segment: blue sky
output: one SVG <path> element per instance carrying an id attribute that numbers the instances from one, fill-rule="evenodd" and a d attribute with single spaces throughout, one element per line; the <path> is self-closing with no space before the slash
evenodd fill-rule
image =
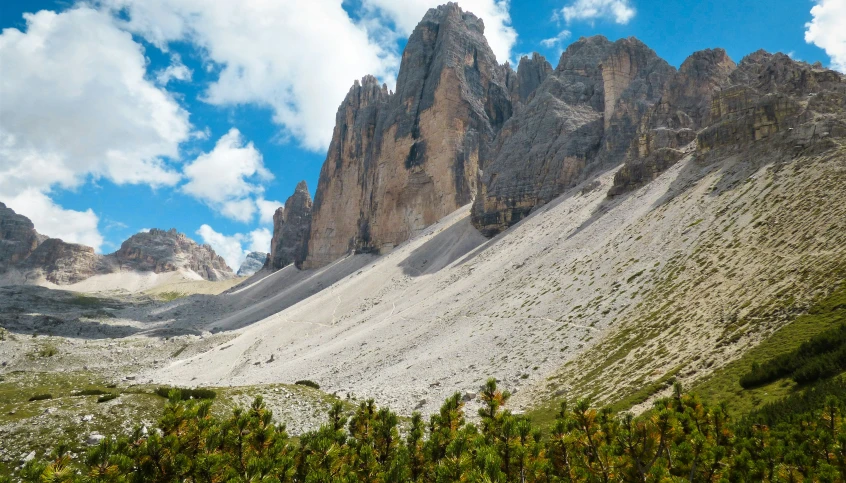
<path id="1" fill-rule="evenodd" d="M 103 252 L 115 251 L 122 240 L 144 228 L 176 228 L 197 240 L 210 243 L 234 265 L 248 249 L 268 248 L 271 211 L 291 194 L 298 181 L 306 179 L 313 194 L 331 133 L 335 110 L 354 79 L 371 72 L 392 86 L 404 40 L 426 8 L 440 2 L 423 0 L 280 0 L 270 7 L 233 0 L 105 0 L 86 4 L 53 0 L 7 0 L 0 4 L 0 169 L 0 200 L 32 218 L 42 233 L 96 246 Z M 485 18 L 489 41 L 501 62 L 538 50 L 554 65 L 565 46 L 581 36 L 638 37 L 676 67 L 693 51 L 723 46 L 736 61 L 758 48 L 789 53 L 796 58 L 843 69 L 846 64 L 846 41 L 840 31 L 846 22 L 846 0 L 510 0 L 467 0 L 459 4 Z M 23 14 L 52 10 L 58 15 L 37 14 L 27 22 Z M 814 43 L 805 42 L 810 22 Z"/>

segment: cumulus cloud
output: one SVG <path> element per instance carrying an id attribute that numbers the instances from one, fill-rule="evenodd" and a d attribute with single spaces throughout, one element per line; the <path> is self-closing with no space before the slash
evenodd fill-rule
<path id="1" fill-rule="evenodd" d="M 148 80 L 144 52 L 128 33 L 117 28 L 110 16 L 90 8 L 80 7 L 60 13 L 45 11 L 25 15 L 25 30 L 10 28 L 0 32 L 0 64 L 7 75 L 0 76 L 0 197 L 18 206 L 20 212 L 33 219 L 39 231 L 71 241 L 99 247 L 103 241 L 97 230 L 97 217 L 90 211 L 80 212 L 63 209 L 50 200 L 49 193 L 55 188 L 76 188 L 90 178 L 106 178 L 116 183 L 148 184 L 154 186 L 174 185 L 181 177 L 164 159 L 178 157 L 180 143 L 189 138 L 191 131 L 187 113 L 169 94 Z M 32 205 L 21 204 L 14 200 L 30 200 Z"/>
<path id="2" fill-rule="evenodd" d="M 163 157 L 177 158 L 179 144 L 189 138 L 191 130 L 187 112 L 165 91 L 157 87 L 146 78 L 146 60 L 142 49 L 127 32 L 120 31 L 108 16 L 89 8 L 77 8 L 58 14 L 48 11 L 24 15 L 27 25 L 26 32 L 6 28 L 0 35 L 0 60 L 5 72 L 14 74 L 0 77 L 0 179 L 0 192 L 6 193 L 27 188 L 46 190 L 55 185 L 67 188 L 77 187 L 88 175 L 107 178 L 117 183 L 142 183 L 154 185 L 174 185 L 180 176 L 163 161 Z"/>
<path id="3" fill-rule="evenodd" d="M 11 198 L 3 200 L 7 205 L 18 213 L 28 217 L 33 223 L 38 231 L 42 234 L 71 243 L 85 244 L 92 247 L 100 253 L 104 240 L 98 230 L 99 219 L 95 213 L 91 210 L 82 211 L 66 210 L 54 203 L 48 196 L 38 190 L 30 189 L 21 192 Z"/>
<path id="4" fill-rule="evenodd" d="M 246 143 L 239 130 L 233 127 L 229 132 L 220 138 L 211 152 L 202 154 L 184 168 L 184 173 L 189 182 L 181 187 L 182 191 L 202 201 L 227 218 L 243 222 L 251 221 L 258 208 L 254 196 L 262 193 L 264 189 L 261 183 L 274 179 L 273 175 L 265 168 L 261 154 L 255 147 L 252 142 Z"/>
<path id="5" fill-rule="evenodd" d="M 172 42 L 188 41 L 202 48 L 212 70 L 219 69 L 219 76 L 205 91 L 204 100 L 214 105 L 235 105 L 251 103 L 272 108 L 275 122 L 309 149 L 325 150 L 330 142 L 337 108 L 355 79 L 370 73 L 385 79 L 394 77 L 398 60 L 396 54 L 371 37 L 366 25 L 354 22 L 342 7 L 342 0 L 285 0 L 254 2 L 231 0 L 103 0 L 102 4 L 116 13 L 120 11 L 124 27 L 164 49 Z"/>
<path id="6" fill-rule="evenodd" d="M 248 247 L 248 251 L 253 252 L 260 252 L 267 253 L 269 252 L 272 239 L 272 232 L 266 228 L 260 228 L 250 232 L 249 237 L 250 243 Z"/>
<path id="7" fill-rule="evenodd" d="M 171 80 L 186 81 L 190 81 L 193 74 L 192 70 L 183 64 L 179 55 L 177 54 L 171 54 L 171 64 L 166 68 L 156 72 L 156 80 L 159 85 L 167 85 Z"/>
<path id="8" fill-rule="evenodd" d="M 846 74 L 846 28 L 846 1 L 840 0 L 817 0 L 815 6 L 811 9 L 812 21 L 806 24 L 805 41 L 811 43 L 824 50 L 831 59 L 831 67 Z"/>
<path id="9" fill-rule="evenodd" d="M 635 16 L 636 11 L 629 0 L 575 0 L 555 13 L 556 18 L 563 18 L 566 23 L 571 23 L 574 21 L 581 21 L 594 22 L 597 20 L 609 20 L 619 24 L 626 24 Z"/>
<path id="10" fill-rule="evenodd" d="M 210 245 L 219 256 L 223 257 L 229 267 L 236 271 L 247 257 L 242 247 L 242 243 L 243 235 L 227 236 L 214 230 L 211 226 L 204 224 L 195 233 L 201 237 L 203 243 Z"/>
<path id="11" fill-rule="evenodd" d="M 252 251 L 265 252 L 269 252 L 272 235 L 269 229 L 264 228 L 260 228 L 246 234 L 237 233 L 233 235 L 227 235 L 217 232 L 210 225 L 204 224 L 195 232 L 201 237 L 203 242 L 212 246 L 216 253 L 222 257 L 233 270 L 237 271 L 248 255 Z"/>
<path id="12" fill-rule="evenodd" d="M 556 47 L 562 48 L 564 42 L 570 38 L 572 34 L 569 30 L 563 30 L 554 37 L 542 40 L 541 43 L 544 47 L 551 48 Z"/>
<path id="13" fill-rule="evenodd" d="M 512 27 L 509 9 L 509 0 L 462 0 L 459 4 L 463 10 L 471 12 L 482 19 L 485 24 L 485 35 L 491 48 L 500 63 L 510 59 L 511 51 L 517 39 L 517 31 Z M 410 34 L 429 9 L 445 3 L 443 0 L 363 0 L 363 8 L 371 14 L 382 14 L 395 23 L 399 33 L 406 35 Z"/>
<path id="14" fill-rule="evenodd" d="M 260 223 L 264 225 L 269 225 L 273 223 L 273 217 L 277 209 L 284 205 L 280 201 L 266 200 L 260 197 L 256 199 L 256 203 L 258 210 Z"/>

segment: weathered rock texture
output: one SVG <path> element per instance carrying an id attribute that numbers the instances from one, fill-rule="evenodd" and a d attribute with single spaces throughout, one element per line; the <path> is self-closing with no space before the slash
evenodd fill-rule
<path id="1" fill-rule="evenodd" d="M 250 276 L 261 270 L 264 266 L 270 254 L 262 252 L 252 252 L 247 255 L 245 260 L 239 268 L 237 274 L 239 277 Z"/>
<path id="2" fill-rule="evenodd" d="M 625 164 L 615 176 L 615 183 L 609 194 L 617 195 L 643 185 L 680 160 L 695 139 L 698 131 L 709 122 L 713 94 L 728 83 L 730 74 L 735 70 L 736 66 L 723 49 L 709 49 L 692 54 L 672 77 L 659 100 L 642 119 L 637 134 L 627 154 Z"/>
<path id="3" fill-rule="evenodd" d="M 148 232 L 137 233 L 125 241 L 116 253 L 106 256 L 114 259 L 119 265 L 121 270 L 151 271 L 157 273 L 169 272 L 184 269 L 192 270 L 205 279 L 213 281 L 231 278 L 235 276 L 222 257 L 218 256 L 210 246 L 205 244 L 200 245 L 175 229 L 165 230 L 153 229 Z"/>
<path id="4" fill-rule="evenodd" d="M 301 181 L 297 186 L 293 195 L 287 199 L 284 207 L 280 207 L 274 214 L 274 228 L 270 255 L 266 261 L 265 266 L 270 269 L 277 270 L 293 263 L 300 269 L 306 258 L 312 221 L 312 213 L 313 203 L 305 181 Z"/>
<path id="5" fill-rule="evenodd" d="M 825 138 L 840 137 L 844 131 L 844 83 L 841 75 L 833 71 L 793 60 L 785 55 L 759 51 L 745 57 L 737 67 L 720 48 L 696 53 L 685 62 L 655 109 L 643 119 L 638 138 L 629 151 L 625 164 L 616 175 L 614 185 L 608 194 L 618 195 L 650 181 L 689 152 L 695 152 L 701 158 L 713 149 L 745 150 L 764 140 L 773 148 L 800 154 L 807 148 L 826 149 Z"/>
<path id="6" fill-rule="evenodd" d="M 118 267 L 114 259 L 108 256 L 103 256 L 96 253 L 93 248 L 79 244 L 67 243 L 59 239 L 50 238 L 40 244 L 32 254 L 18 266 L 22 271 L 36 275 L 40 273 L 50 282 L 60 285 L 72 284 L 82 281 L 95 275 L 116 272 Z"/>
<path id="7" fill-rule="evenodd" d="M 730 77 L 730 86 L 716 93 L 711 105 L 710 124 L 696 136 L 699 150 L 705 152 L 719 148 L 741 148 L 766 139 L 768 143 L 781 145 L 799 150 L 826 138 L 841 137 L 846 133 L 846 120 L 843 115 L 846 110 L 846 82 L 841 74 L 821 67 L 795 61 L 783 54 L 771 54 L 760 51 L 745 57 Z"/>
<path id="8" fill-rule="evenodd" d="M 477 171 L 491 156 L 491 146 L 501 126 L 511 115 L 511 93 L 507 85 L 509 69 L 498 64 L 485 39 L 483 22 L 472 14 L 462 11 L 454 2 L 429 11 L 410 37 L 403 55 L 395 93 L 390 93 L 371 76 L 356 82 L 339 108 L 333 137 L 315 195 L 314 210 L 306 267 L 324 265 L 350 252 L 376 252 L 391 248 L 471 200 L 476 190 Z M 527 83 L 533 77 L 526 73 Z"/>
<path id="9" fill-rule="evenodd" d="M 50 282 L 61 285 L 76 283 L 95 275 L 112 273 L 120 271 L 150 271 L 158 273 L 182 270 L 192 270 L 208 281 L 232 278 L 234 273 L 209 245 L 199 245 L 174 229 L 167 231 L 154 229 L 147 233 L 139 233 L 126 240 L 118 251 L 109 255 L 99 255 L 90 247 L 46 237 L 37 233 L 31 221 L 0 203 L 0 273 L 12 270 L 24 273 L 26 279 L 36 280 L 42 276 Z"/>
<path id="10" fill-rule="evenodd" d="M 473 208 L 473 223 L 485 234 L 492 235 L 522 219 L 536 206 L 549 201 L 599 168 L 618 163 L 634 138 L 642 117 L 657 102 L 675 70 L 637 39 L 623 39 L 612 43 L 602 36 L 580 39 L 564 52 L 555 71 L 546 77 L 530 98 L 527 106 L 506 122 L 495 144 L 493 161 L 484 167 L 479 184 L 479 192 Z"/>
<path id="11" fill-rule="evenodd" d="M 37 233 L 32 222 L 27 218 L 14 212 L 4 204 L 0 202 L 0 273 L 1 273 L 25 259 L 47 238 Z"/>
<path id="12" fill-rule="evenodd" d="M 553 71 L 552 67 L 545 57 L 535 52 L 531 58 L 527 56 L 521 57 L 516 73 L 508 69 L 507 74 L 507 83 L 513 108 L 515 111 L 528 102 L 535 91 Z"/>

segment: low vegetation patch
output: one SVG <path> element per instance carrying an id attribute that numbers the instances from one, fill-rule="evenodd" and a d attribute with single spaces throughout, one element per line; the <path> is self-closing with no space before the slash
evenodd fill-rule
<path id="1" fill-rule="evenodd" d="M 312 381 L 308 380 L 302 380 L 294 382 L 297 385 L 304 386 L 319 390 L 320 386 L 316 383 Z"/>
<path id="2" fill-rule="evenodd" d="M 101 395 L 97 400 L 97 403 L 103 403 L 115 399 L 120 396 L 118 394 L 110 393 L 109 393 Z"/>
<path id="3" fill-rule="evenodd" d="M 846 319 L 846 286 L 842 285 L 832 293 L 817 302 L 804 314 L 797 317 L 760 344 L 746 352 L 742 357 L 726 365 L 707 378 L 693 386 L 692 390 L 709 402 L 726 401 L 737 414 L 746 414 L 766 404 L 776 401 L 793 393 L 797 384 L 793 380 L 786 378 L 746 389 L 740 383 L 741 379 L 748 374 L 755 363 L 763 366 L 769 361 L 790 353 L 796 350 L 805 342 L 823 333 L 837 329 Z"/>
<path id="4" fill-rule="evenodd" d="M 58 349 L 54 345 L 50 344 L 44 344 L 38 351 L 38 357 L 52 357 L 58 354 Z"/>
<path id="5" fill-rule="evenodd" d="M 192 389 L 184 388 L 160 387 L 155 390 L 155 394 L 161 397 L 170 399 L 175 398 L 179 400 L 184 401 L 195 399 L 204 399 L 211 400 L 215 399 L 217 395 L 215 391 L 209 389 L 199 388 Z"/>
<path id="6" fill-rule="evenodd" d="M 163 292 L 156 295 L 156 297 L 163 301 L 168 302 L 183 298 L 188 296 L 188 294 L 182 292 L 172 291 Z"/>
<path id="7" fill-rule="evenodd" d="M 103 305 L 103 301 L 99 298 L 82 294 L 75 294 L 70 302 L 71 304 L 83 307 L 98 307 Z"/>
<path id="8" fill-rule="evenodd" d="M 740 379 L 741 386 L 746 389 L 757 387 L 788 377 L 792 379 L 799 384 L 806 384 L 837 375 L 846 369 L 846 323 L 820 334 L 801 344 L 797 349 L 768 360 L 761 364 L 756 362 L 752 364 L 751 370 Z"/>
<path id="9" fill-rule="evenodd" d="M 50 394 L 38 394 L 31 397 L 30 397 L 28 401 L 32 402 L 36 401 L 40 401 L 53 399 L 53 396 Z"/>

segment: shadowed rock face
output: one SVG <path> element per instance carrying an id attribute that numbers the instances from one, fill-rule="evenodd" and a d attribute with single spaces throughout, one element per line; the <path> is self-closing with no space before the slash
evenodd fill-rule
<path id="1" fill-rule="evenodd" d="M 624 165 L 615 176 L 615 182 L 609 194 L 618 195 L 647 183 L 685 156 L 685 149 L 696 139 L 697 132 L 709 121 L 713 94 L 728 83 L 730 74 L 735 70 L 736 66 L 723 49 L 709 49 L 695 53 L 688 57 L 666 86 L 659 102 L 652 107 L 641 120 L 636 137 L 629 148 Z"/>
<path id="2" fill-rule="evenodd" d="M 265 263 L 266 268 L 277 270 L 294 263 L 299 269 L 306 259 L 309 238 L 312 220 L 312 211 L 313 203 L 305 181 L 301 181 L 297 186 L 293 195 L 286 200 L 284 207 L 278 208 L 274 215 L 274 229 L 271 244 L 271 252 Z"/>
<path id="3" fill-rule="evenodd" d="M 234 273 L 209 245 L 199 245 L 174 229 L 167 231 L 154 229 L 147 233 L 139 233 L 126 240 L 118 251 L 109 255 L 99 255 L 90 247 L 46 237 L 37 233 L 31 221 L 0 203 L 0 273 L 10 270 L 21 272 L 27 279 L 36 280 L 40 275 L 53 283 L 61 285 L 77 283 L 92 276 L 130 270 L 160 273 L 185 269 L 194 271 L 206 280 L 220 280 L 234 277 Z"/>
<path id="4" fill-rule="evenodd" d="M 0 274 L 28 257 L 46 237 L 38 234 L 30 220 L 24 216 L 18 214 L 0 202 Z"/>
<path id="5" fill-rule="evenodd" d="M 322 266 L 350 252 L 379 252 L 400 243 L 459 207 L 470 202 L 476 190 L 476 172 L 491 156 L 491 145 L 499 129 L 512 113 L 507 77 L 510 69 L 498 64 L 483 35 L 484 26 L 481 20 L 451 3 L 429 11 L 411 35 L 403 55 L 395 93 L 390 93 L 371 76 L 356 82 L 339 109 L 334 133 L 315 196 L 314 209 L 306 267 Z"/>
<path id="6" fill-rule="evenodd" d="M 769 144 L 799 151 L 818 141 L 846 136 L 846 82 L 841 74 L 821 67 L 793 60 L 783 54 L 772 54 L 759 51 L 744 58 L 729 78 L 730 86 L 716 93 L 711 105 L 710 124 L 697 135 L 698 150 L 703 153 L 716 149 L 738 149 L 766 139 Z"/>
<path id="7" fill-rule="evenodd" d="M 535 52 L 532 57 L 524 56 L 520 59 L 516 73 L 508 69 L 507 76 L 507 83 L 511 98 L 512 105 L 515 112 L 529 101 L 531 96 L 542 83 L 553 71 L 552 67 L 545 57 Z"/>
<path id="8" fill-rule="evenodd" d="M 533 93 L 527 106 L 519 111 L 502 128 L 494 148 L 496 155 L 491 163 L 484 167 L 473 209 L 473 224 L 487 235 L 493 235 L 522 219 L 536 206 L 549 201 L 602 167 L 619 163 L 635 135 L 641 119 L 646 111 L 655 104 L 675 70 L 637 39 L 623 39 L 612 43 L 602 36 L 580 39 L 563 53 L 558 66 Z"/>
<path id="9" fill-rule="evenodd" d="M 60 285 L 73 284 L 84 280 L 92 276 L 117 271 L 117 265 L 112 258 L 96 254 L 93 248 L 78 244 L 67 243 L 59 239 L 50 239 L 41 243 L 38 247 L 20 266 L 24 271 L 40 271 L 48 281 Z"/>
<path id="10" fill-rule="evenodd" d="M 688 58 L 670 84 L 661 101 L 643 120 L 638 137 L 628 153 L 625 165 L 616 175 L 610 195 L 618 195 L 647 183 L 691 151 L 701 156 L 715 149 L 742 150 L 764 140 L 773 148 L 800 152 L 811 145 L 824 148 L 826 138 L 841 137 L 846 133 L 843 114 L 846 110 L 846 86 L 841 75 L 821 67 L 795 61 L 784 55 L 759 51 L 745 57 L 737 67 L 721 49 L 698 52 Z"/>

